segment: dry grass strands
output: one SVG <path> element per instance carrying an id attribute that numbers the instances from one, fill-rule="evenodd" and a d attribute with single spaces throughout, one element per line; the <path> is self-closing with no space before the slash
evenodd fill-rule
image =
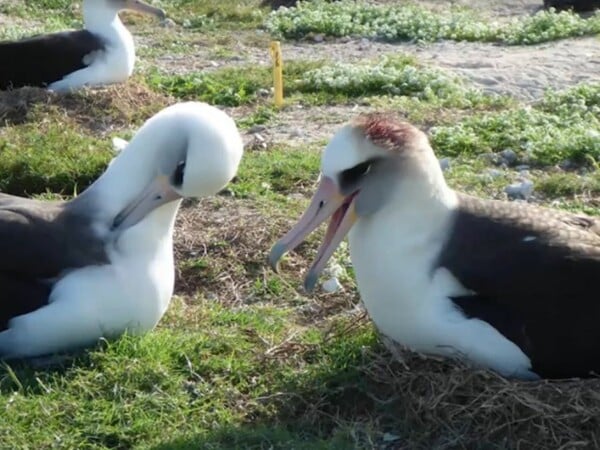
<path id="1" fill-rule="evenodd" d="M 360 369 L 369 380 L 381 387 L 381 393 L 373 399 L 375 403 L 396 414 L 393 421 L 407 425 L 401 430 L 389 430 L 402 438 L 392 448 L 520 448 L 525 449 L 598 448 L 600 441 L 600 380 L 578 380 L 527 382 L 507 380 L 492 372 L 471 368 L 460 362 L 427 357 L 404 350 L 395 349 L 395 353 L 401 355 L 401 359 L 395 358 L 386 351 L 370 351 L 367 363 Z"/>
<path id="2" fill-rule="evenodd" d="M 113 85 L 101 88 L 87 89 L 65 94 L 58 94 L 40 88 L 26 87 L 14 90 L 0 91 L 0 126 L 21 124 L 32 120 L 41 119 L 52 113 L 64 114 L 77 123 L 94 131 L 103 131 L 118 127 L 127 126 L 133 122 L 142 122 L 165 107 L 176 102 L 172 98 L 152 91 L 140 82 L 132 82 L 122 85 Z"/>

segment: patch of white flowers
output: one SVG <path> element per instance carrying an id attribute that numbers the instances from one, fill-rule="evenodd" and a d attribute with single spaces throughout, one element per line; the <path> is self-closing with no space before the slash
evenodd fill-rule
<path id="1" fill-rule="evenodd" d="M 580 164 L 595 166 L 600 162 L 600 82 L 578 86 L 562 92 L 548 92 L 542 101 L 530 107 L 515 110 L 497 111 L 468 117 L 455 124 L 437 126 L 430 130 L 432 142 L 438 153 L 451 156 L 470 155 L 480 153 L 497 153 L 507 148 L 513 149 L 522 163 L 540 166 L 555 164 L 568 160 Z"/>
<path id="2" fill-rule="evenodd" d="M 298 90 L 305 92 L 323 92 L 353 96 L 376 94 L 402 95 L 425 99 L 444 98 L 461 92 L 463 88 L 456 79 L 438 70 L 419 68 L 402 59 L 396 60 L 383 57 L 378 63 L 372 65 L 362 64 L 341 64 L 326 66 L 307 72 L 302 79 L 295 82 Z"/>
<path id="3" fill-rule="evenodd" d="M 296 38 L 314 34 L 323 34 L 335 37 L 349 36 L 396 40 L 435 41 L 445 39 L 459 41 L 493 41 L 511 44 L 532 44 L 572 36 L 600 33 L 600 13 L 586 20 L 570 12 L 541 11 L 533 16 L 518 19 L 511 23 L 503 26 L 495 22 L 486 21 L 468 10 L 454 8 L 442 14 L 417 5 L 406 4 L 398 5 L 391 4 L 381 5 L 352 0 L 329 2 L 321 0 L 299 2 L 295 7 L 287 8 L 283 7 L 269 15 L 266 24 L 267 29 L 273 34 L 291 38 Z"/>

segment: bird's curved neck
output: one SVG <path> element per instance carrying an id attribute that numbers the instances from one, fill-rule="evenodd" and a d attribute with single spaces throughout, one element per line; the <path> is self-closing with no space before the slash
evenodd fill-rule
<path id="1" fill-rule="evenodd" d="M 116 32 L 118 33 L 122 32 L 125 28 L 120 19 L 118 14 L 118 10 L 108 7 L 101 1 L 86 1 L 83 6 L 83 10 L 84 28 L 90 32 L 97 33 L 105 37 Z"/>
<path id="2" fill-rule="evenodd" d="M 419 241 L 428 239 L 439 232 L 458 205 L 458 199 L 456 193 L 447 185 L 437 159 L 432 157 L 426 166 L 416 167 L 409 172 L 404 173 L 390 184 L 390 193 L 386 204 L 372 216 L 359 220 L 350 232 L 362 231 L 364 237 L 368 234 L 374 238 L 378 238 L 383 235 L 392 235 L 400 239 L 406 239 L 409 243 L 413 238 Z"/>
<path id="3" fill-rule="evenodd" d="M 84 204 L 93 203 L 97 218 L 109 222 L 144 191 L 159 175 L 165 175 L 165 168 L 171 160 L 184 159 L 187 147 L 188 133 L 185 128 L 176 122 L 163 120 L 149 122 L 141 128 L 133 139 L 109 165 L 105 172 L 87 189 L 74 201 Z"/>

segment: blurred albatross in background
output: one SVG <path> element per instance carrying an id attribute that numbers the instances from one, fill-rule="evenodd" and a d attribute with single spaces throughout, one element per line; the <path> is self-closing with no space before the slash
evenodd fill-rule
<path id="1" fill-rule="evenodd" d="M 119 10 L 127 9 L 154 15 L 162 19 L 166 18 L 164 11 L 139 0 L 84 0 L 83 5 L 84 29 L 37 36 L 17 41 L 0 42 L 0 60 L 2 64 L 0 71 L 0 89 L 16 88 L 26 86 L 46 87 L 55 91 L 66 91 L 80 88 L 86 85 L 97 85 L 124 82 L 133 72 L 135 60 L 135 48 L 133 38 L 118 17 Z"/>

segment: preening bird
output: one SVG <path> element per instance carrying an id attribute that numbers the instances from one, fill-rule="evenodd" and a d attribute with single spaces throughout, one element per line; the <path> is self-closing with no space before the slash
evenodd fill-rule
<path id="1" fill-rule="evenodd" d="M 170 106 L 149 119 L 109 165 L 104 174 L 76 198 L 67 202 L 41 201 L 0 194 L 0 358 L 35 357 L 92 345 L 101 337 L 110 338 L 124 333 L 139 334 L 153 329 L 168 307 L 174 288 L 173 232 L 175 219 L 182 198 L 210 196 L 222 189 L 235 176 L 243 151 L 243 144 L 235 123 L 225 112 L 203 103 L 189 102 Z"/>

